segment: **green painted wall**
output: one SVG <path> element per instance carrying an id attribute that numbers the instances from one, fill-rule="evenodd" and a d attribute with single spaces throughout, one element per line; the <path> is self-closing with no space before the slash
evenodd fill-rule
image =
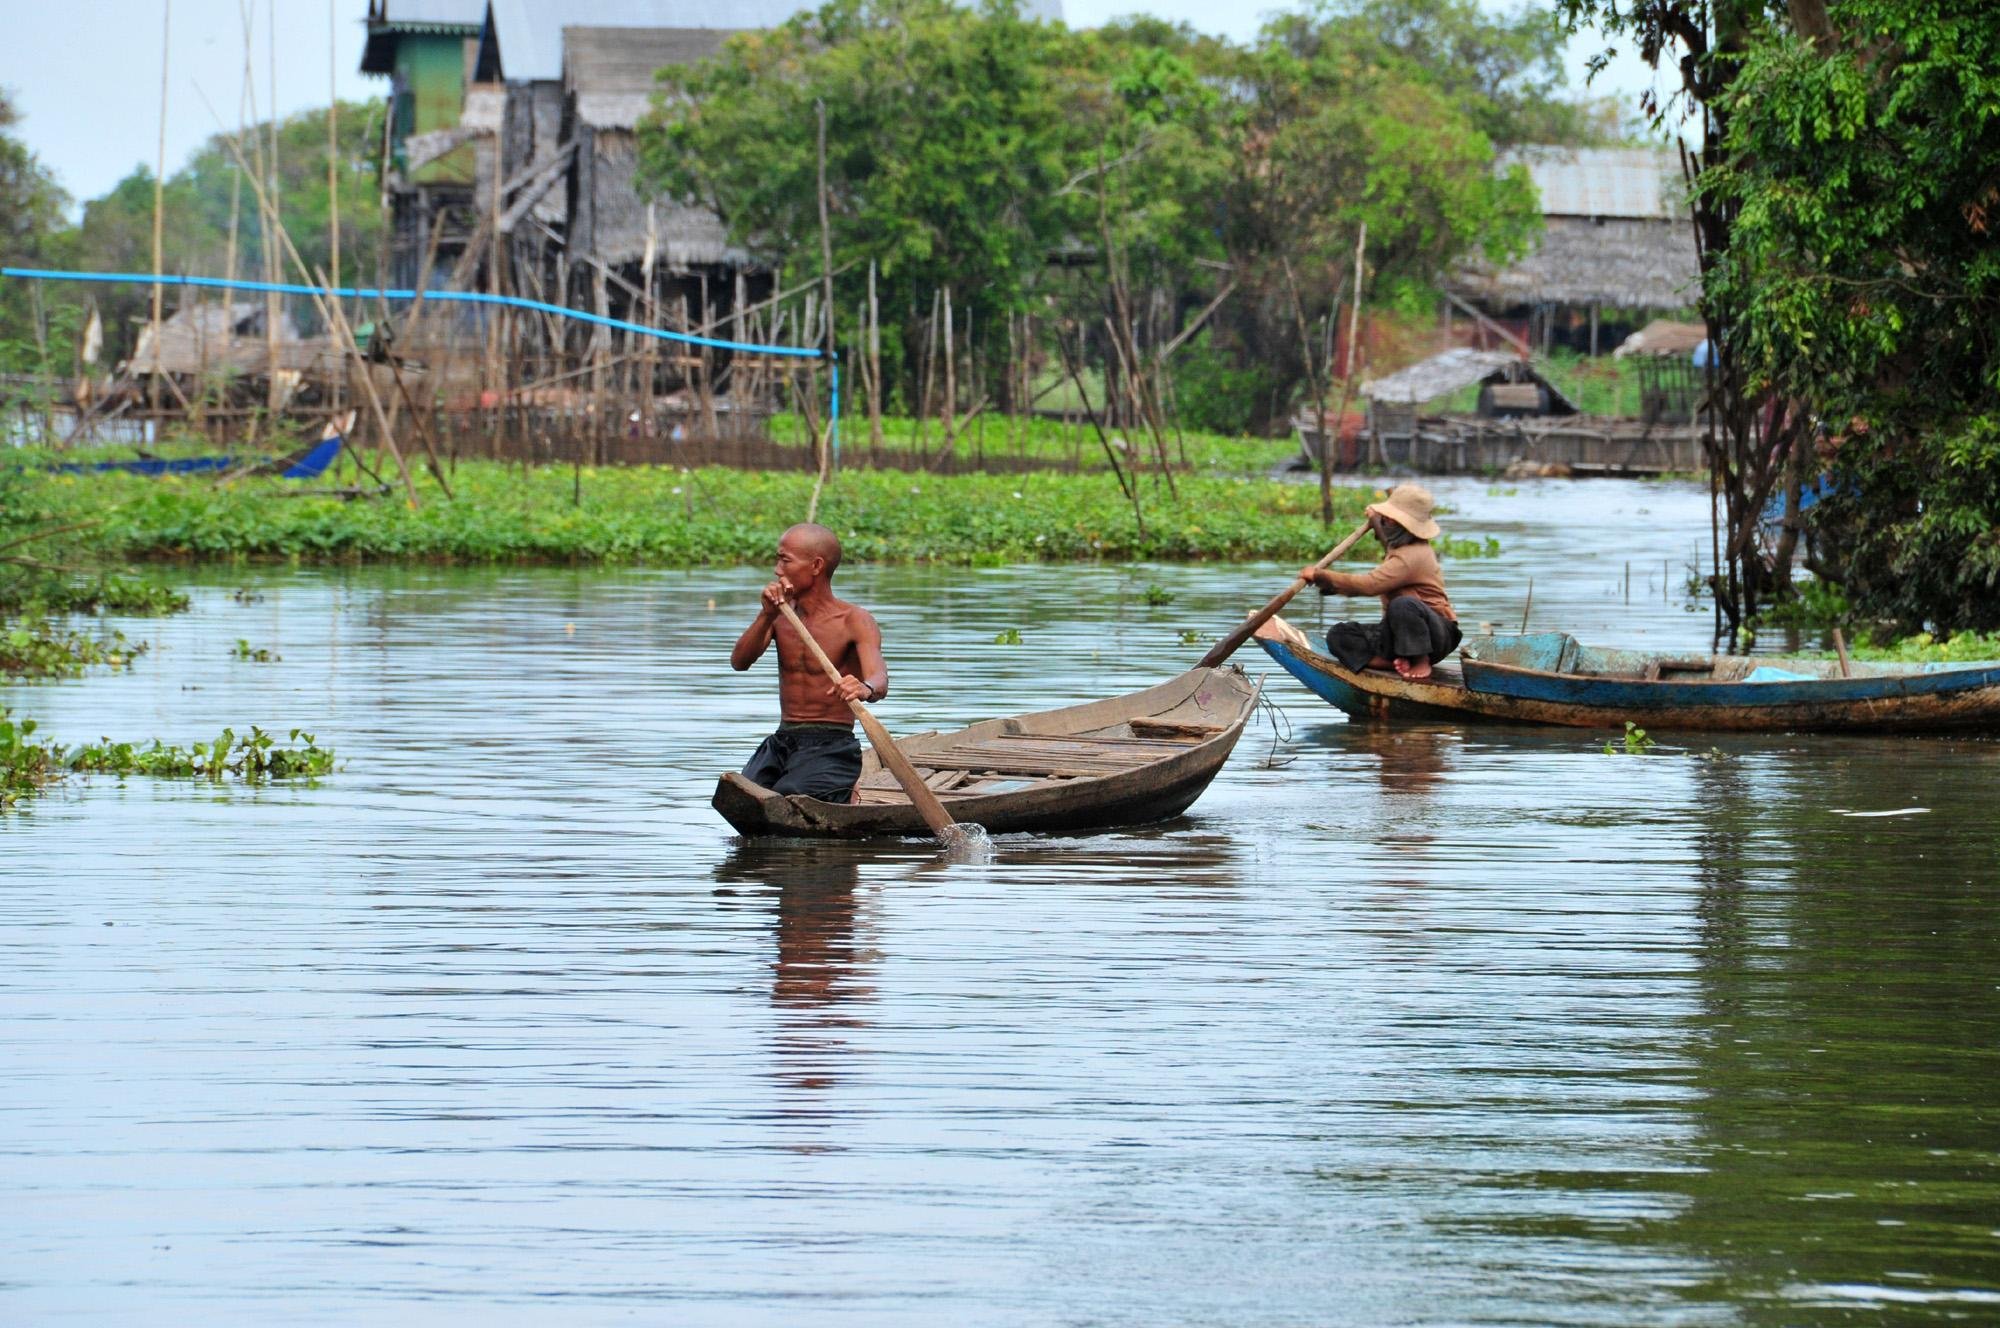
<path id="1" fill-rule="evenodd" d="M 465 91 L 466 40 L 459 36 L 405 33 L 397 43 L 395 61 L 398 94 L 394 132 L 396 157 L 402 164 L 402 143 L 409 135 L 450 128 L 459 123 Z M 419 183 L 473 183 L 474 161 L 470 143 L 419 169 L 412 178 Z"/>

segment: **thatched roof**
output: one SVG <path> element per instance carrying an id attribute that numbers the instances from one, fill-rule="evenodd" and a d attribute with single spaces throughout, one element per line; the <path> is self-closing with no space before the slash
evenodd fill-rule
<path id="1" fill-rule="evenodd" d="M 637 152 L 635 135 L 621 129 L 594 133 L 592 233 L 588 238 L 572 236 L 572 245 L 582 240 L 589 245 L 590 255 L 609 263 L 641 262 L 647 245 L 649 200 L 641 196 L 636 187 Z M 730 244 L 725 224 L 713 211 L 664 199 L 650 199 L 656 264 L 669 268 L 725 264 L 744 267 L 752 263 L 749 254 Z"/>
<path id="2" fill-rule="evenodd" d="M 632 129 L 649 108 L 657 71 L 668 66 L 692 64 L 714 54 L 731 34 L 726 29 L 571 27 L 564 30 L 564 83 L 579 122 L 601 129 Z"/>
<path id="3" fill-rule="evenodd" d="M 242 301 L 229 305 L 190 305 L 163 319 L 158 342 L 158 368 L 163 373 L 181 375 L 226 371 L 263 374 L 272 364 L 264 330 L 265 305 L 260 301 Z M 282 370 L 307 373 L 331 372 L 339 366 L 340 353 L 329 337 L 303 338 L 289 315 L 280 311 L 275 366 Z M 136 348 L 124 367 L 128 373 L 152 373 L 155 363 L 153 328 L 143 324 Z"/>
<path id="4" fill-rule="evenodd" d="M 1684 220 L 1592 219 L 1557 216 L 1546 218 L 1546 228 L 1536 251 L 1507 269 L 1496 270 L 1482 264 L 1468 264 L 1452 275 L 1451 288 L 1466 296 L 1499 305 L 1540 303 L 1599 304 L 1619 308 L 1679 309 L 1691 306 L 1699 295 L 1699 267 L 1690 225 Z"/>

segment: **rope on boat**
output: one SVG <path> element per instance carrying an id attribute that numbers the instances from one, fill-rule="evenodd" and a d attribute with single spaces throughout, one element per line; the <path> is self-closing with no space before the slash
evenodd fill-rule
<path id="1" fill-rule="evenodd" d="M 1294 739 L 1293 731 L 1288 716 L 1276 706 L 1267 692 L 1260 689 L 1257 695 L 1255 704 L 1258 711 L 1272 727 L 1273 737 L 1271 750 L 1258 768 L 1271 769 L 1281 768 L 1297 759 L 1295 754 L 1286 756 L 1282 761 L 1276 759 L 1280 745 L 1290 745 Z"/>

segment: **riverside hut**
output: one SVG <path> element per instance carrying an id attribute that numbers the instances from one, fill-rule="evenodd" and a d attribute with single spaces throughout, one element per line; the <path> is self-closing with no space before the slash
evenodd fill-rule
<path id="1" fill-rule="evenodd" d="M 1527 324 L 1530 336 L 1545 352 L 1557 342 L 1596 355 L 1653 315 L 1687 309 L 1698 294 L 1699 268 L 1679 165 L 1674 153 L 1654 148 L 1583 149 L 1531 145 L 1502 153 L 1496 168 L 1525 167 L 1540 194 L 1545 228 L 1535 251 L 1506 268 L 1472 262 L 1453 273 L 1452 291 L 1500 320 Z"/>

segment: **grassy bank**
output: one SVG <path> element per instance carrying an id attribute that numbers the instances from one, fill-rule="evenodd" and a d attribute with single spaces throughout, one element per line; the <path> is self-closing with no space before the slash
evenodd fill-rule
<path id="1" fill-rule="evenodd" d="M 35 475 L 28 480 L 34 505 L 56 519 L 94 520 L 84 537 L 100 557 L 131 560 L 251 560 L 698 565 L 760 564 L 769 559 L 777 534 L 806 513 L 812 486 L 810 475 L 709 469 L 521 467 L 488 461 L 460 464 L 450 501 L 426 478 L 420 485 L 421 509 L 412 512 L 399 495 L 359 501 L 299 495 L 296 484 L 260 479 L 220 488 L 205 480 Z M 1142 481 L 1139 516 L 1109 474 L 935 475 L 851 470 L 836 477 L 821 501 L 820 518 L 840 533 L 851 559 L 989 565 L 1019 561 L 1300 559 L 1322 552 L 1329 540 L 1319 521 L 1316 488 L 1241 477 L 1181 476 L 1177 502 L 1150 479 Z M 1343 487 L 1335 493 L 1336 530 L 1351 528 L 1376 490 Z"/>

